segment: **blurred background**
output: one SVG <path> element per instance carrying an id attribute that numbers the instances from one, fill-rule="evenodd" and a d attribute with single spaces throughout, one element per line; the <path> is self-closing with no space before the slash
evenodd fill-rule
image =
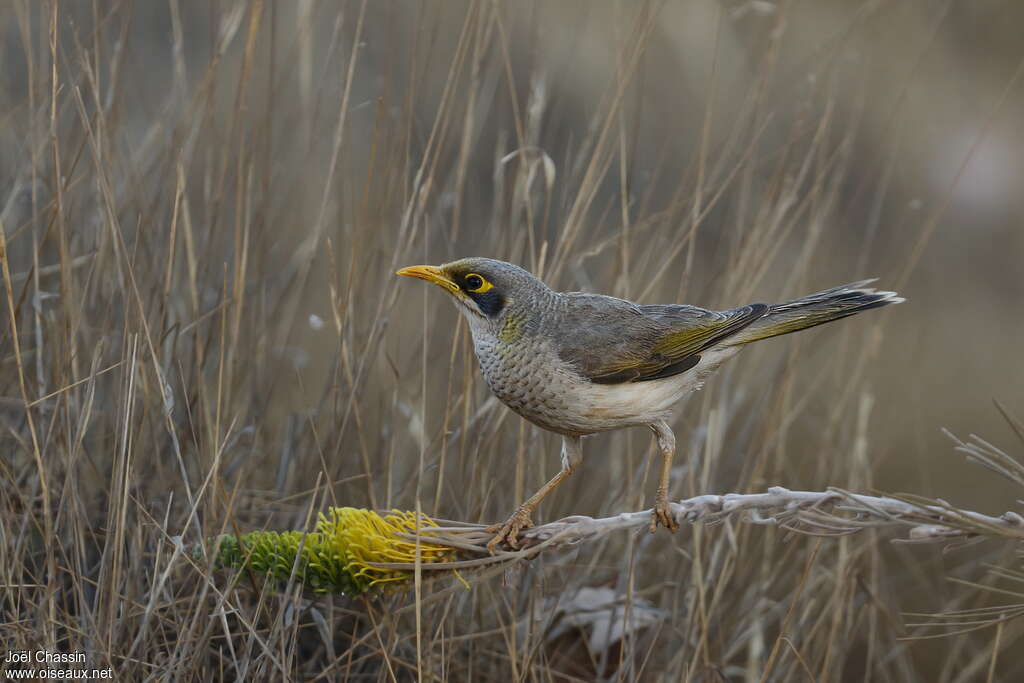
<path id="1" fill-rule="evenodd" d="M 298 528 L 326 505 L 415 508 L 444 519 L 497 522 L 558 469 L 558 442 L 497 404 L 478 377 L 466 327 L 441 292 L 392 275 L 400 266 L 482 255 L 520 263 L 558 289 L 596 291 L 648 303 L 686 302 L 716 308 L 788 298 L 871 276 L 908 303 L 753 347 L 680 407 L 674 496 L 789 488 L 911 492 L 996 515 L 1017 505 L 1022 492 L 957 454 L 942 427 L 961 437 L 973 432 L 1008 450 L 1022 447 L 993 401 L 1023 416 L 1024 127 L 1023 7 L 1002 0 L 552 2 L 276 1 L 44 2 L 10 0 L 0 5 L 0 208 L 10 274 L 0 346 L 4 567 L 4 641 L 86 650 L 133 679 L 178 669 L 198 678 L 277 678 L 270 651 L 295 680 L 334 675 L 398 678 L 588 680 L 796 680 L 977 680 L 991 669 L 1003 681 L 1023 674 L 1020 658 L 997 657 L 1020 641 L 1020 623 L 937 641 L 899 640 L 915 630 L 901 614 L 990 604 L 946 577 L 987 582 L 983 562 L 1009 563 L 1006 547 L 893 547 L 884 534 L 820 540 L 742 524 L 605 540 L 433 602 L 413 623 L 401 595 L 382 605 L 326 601 L 296 615 L 294 596 L 260 599 L 199 566 L 170 557 L 170 536 L 194 543 L 227 529 Z M 534 521 L 644 509 L 651 503 L 653 443 L 645 429 L 588 438 L 583 469 L 542 505 Z M 595 638 L 594 613 L 621 628 L 618 637 Z"/>

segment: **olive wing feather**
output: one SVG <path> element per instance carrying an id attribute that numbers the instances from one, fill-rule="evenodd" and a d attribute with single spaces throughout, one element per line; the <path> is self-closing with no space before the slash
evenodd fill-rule
<path id="1" fill-rule="evenodd" d="M 769 307 L 765 304 L 755 304 L 720 312 L 687 305 L 638 305 L 612 297 L 581 293 L 567 293 L 560 323 L 559 356 L 574 366 L 581 374 L 595 383 L 610 384 L 645 381 L 676 375 L 694 367 L 700 359 L 701 352 L 741 330 L 765 314 Z"/>

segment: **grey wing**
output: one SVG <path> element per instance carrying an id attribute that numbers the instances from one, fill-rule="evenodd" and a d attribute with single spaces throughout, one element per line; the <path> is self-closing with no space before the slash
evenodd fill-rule
<path id="1" fill-rule="evenodd" d="M 768 305 L 756 304 L 722 312 L 684 305 L 656 305 L 640 306 L 616 298 L 580 293 L 564 294 L 567 305 L 559 331 L 560 356 L 575 366 L 579 372 L 593 382 L 610 384 L 651 380 L 670 376 L 684 372 L 698 363 L 701 351 L 742 329 L 766 313 Z"/>

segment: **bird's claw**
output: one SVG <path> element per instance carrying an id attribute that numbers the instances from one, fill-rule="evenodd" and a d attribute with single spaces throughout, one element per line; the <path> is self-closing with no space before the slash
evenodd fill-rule
<path id="1" fill-rule="evenodd" d="M 650 524 L 650 532 L 654 533 L 659 525 L 666 527 L 670 531 L 674 533 L 679 529 L 679 525 L 671 511 L 667 496 L 658 495 L 652 514 Z"/>
<path id="2" fill-rule="evenodd" d="M 495 534 L 487 545 L 488 551 L 493 555 L 501 543 L 506 543 L 513 548 L 518 548 L 518 533 L 523 529 L 533 526 L 530 516 L 530 509 L 521 506 L 516 511 L 504 524 L 489 526 L 486 531 Z"/>

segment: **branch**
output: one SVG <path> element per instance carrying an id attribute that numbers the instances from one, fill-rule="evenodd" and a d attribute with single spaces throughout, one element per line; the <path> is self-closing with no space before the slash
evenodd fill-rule
<path id="1" fill-rule="evenodd" d="M 716 524 L 731 518 L 755 524 L 777 526 L 797 533 L 820 536 L 838 536 L 856 533 L 866 528 L 906 528 L 905 542 L 935 542 L 986 537 L 1024 541 L 1024 517 L 1010 510 L 997 517 L 957 508 L 944 501 L 912 497 L 882 497 L 857 494 L 834 488 L 820 492 L 792 491 L 782 487 L 772 487 L 765 493 L 745 494 L 703 495 L 670 503 L 672 513 L 679 524 L 695 523 Z M 616 531 L 645 528 L 650 524 L 651 509 L 600 518 L 573 516 L 520 531 L 519 549 L 507 550 L 490 559 L 497 561 L 532 556 L 538 551 L 552 547 L 591 541 Z M 450 526 L 440 525 L 425 529 L 433 543 L 450 543 L 462 550 L 473 550 L 485 555 L 485 545 L 490 536 L 482 526 L 471 525 Z"/>
<path id="2" fill-rule="evenodd" d="M 315 592 L 355 594 L 401 587 L 413 579 L 414 571 L 435 572 L 490 569 L 500 571 L 514 561 L 531 558 L 550 548 L 591 541 L 616 531 L 645 528 L 651 523 L 651 509 L 601 518 L 574 516 L 521 531 L 517 548 L 504 547 L 492 556 L 486 547 L 492 536 L 484 525 L 434 520 L 410 511 L 379 512 L 354 508 L 330 508 L 318 521 L 316 531 L 256 531 L 238 536 L 219 536 L 214 545 L 216 567 L 252 568 L 282 581 L 297 579 Z M 1024 516 L 1010 510 L 997 517 L 954 507 L 947 502 L 911 496 L 884 497 L 855 494 L 834 487 L 822 492 L 793 491 L 775 486 L 764 493 L 704 495 L 669 503 L 676 522 L 716 524 L 729 519 L 779 527 L 797 533 L 819 536 L 843 536 L 869 528 L 895 527 L 906 531 L 905 542 L 933 542 L 990 538 L 1024 542 Z"/>

